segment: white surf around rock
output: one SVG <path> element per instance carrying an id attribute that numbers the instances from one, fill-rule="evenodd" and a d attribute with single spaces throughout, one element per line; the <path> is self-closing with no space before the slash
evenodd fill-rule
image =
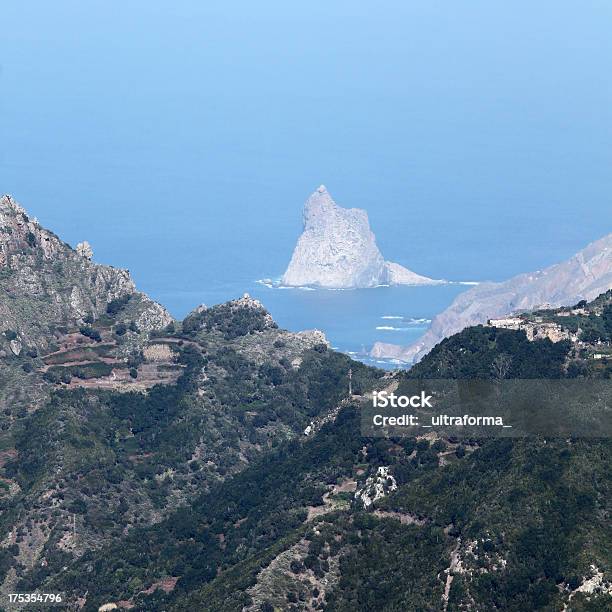
<path id="1" fill-rule="evenodd" d="M 349 209 L 338 206 L 331 197 L 325 186 L 321 185 L 306 201 L 303 214 L 304 231 L 299 238 L 288 267 L 280 281 L 280 285 L 286 287 L 301 287 L 306 286 L 330 289 L 345 289 L 368 288 L 387 285 L 433 285 L 447 282 L 433 279 L 418 274 L 396 263 L 385 261 L 377 246 L 375 237 L 370 228 L 366 211 L 354 208 Z"/>

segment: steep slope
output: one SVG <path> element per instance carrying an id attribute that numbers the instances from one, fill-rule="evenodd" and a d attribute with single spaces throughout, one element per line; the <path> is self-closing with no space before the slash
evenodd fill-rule
<path id="1" fill-rule="evenodd" d="M 327 459 L 330 465 L 343 466 L 322 501 L 327 509 L 284 540 L 222 573 L 198 592 L 181 596 L 170 609 L 179 610 L 192 605 L 203 610 L 421 610 L 565 610 L 578 611 L 610 609 L 612 595 L 609 516 L 612 509 L 608 468 L 612 455 L 610 440 L 524 439 L 436 439 L 429 435 L 416 439 L 362 439 L 363 446 L 356 451 L 345 428 L 358 427 L 357 414 L 348 408 L 338 420 L 305 445 L 332 443 L 338 454 Z M 470 328 L 445 341 L 446 346 L 431 353 L 410 372 L 397 375 L 400 393 L 411 378 L 438 376 L 487 378 L 494 375 L 492 366 L 501 354 L 513 360 L 509 378 L 561 376 L 581 348 L 566 341 L 555 344 L 548 339 L 529 341 L 524 331 L 489 328 Z M 608 294 L 572 317 L 581 329 L 605 329 L 609 322 L 612 295 Z M 354 479 L 359 492 L 376 480 L 384 493 L 365 512 L 355 496 L 343 497 L 344 483 Z M 603 331 L 599 337 L 610 348 L 612 337 Z"/>
<path id="2" fill-rule="evenodd" d="M 375 236 L 370 229 L 367 213 L 360 209 L 345 209 L 336 204 L 323 184 L 306 201 L 303 216 L 304 230 L 298 241 L 288 267 L 281 280 L 283 286 L 317 286 L 326 288 L 345 289 L 377 286 L 383 284 L 435 284 L 440 282 L 417 274 L 398 264 L 385 261 L 376 244 Z"/>
<path id="3" fill-rule="evenodd" d="M 136 290 L 127 272 L 91 262 L 91 248 L 82 242 L 75 251 L 31 218 L 9 196 L 0 199 L 0 413 L 0 583 L 7 592 L 28 575 L 53 575 L 90 550 L 111 542 L 116 547 L 126 534 L 141 524 L 154 524 L 224 478 L 237 473 L 282 440 L 299 436 L 313 418 L 335 406 L 346 392 L 350 359 L 330 351 L 323 333 L 316 331 L 293 334 L 279 329 L 261 304 L 247 296 L 213 308 L 199 307 L 179 324 L 160 306 Z M 353 366 L 357 386 L 379 375 L 362 366 Z"/>
<path id="4" fill-rule="evenodd" d="M 162 328 L 173 320 L 164 308 L 137 291 L 128 271 L 97 264 L 90 261 L 91 251 L 81 244 L 79 250 L 74 250 L 27 215 L 26 211 L 9 196 L 3 196 L 0 200 L 0 331 L 10 330 L 16 334 L 12 352 L 21 344 L 43 350 L 48 348 L 58 327 L 80 325 L 87 318 L 94 320 L 105 314 L 108 304 L 115 300 L 130 297 L 133 319 L 139 330 L 145 333 Z"/>
<path id="5" fill-rule="evenodd" d="M 3 414 L 0 442 L 0 485 L 2 582 L 10 590 L 24 573 L 43 567 L 53 571 L 92 548 L 114 541 L 141 522 L 154 523 L 198 492 L 244 467 L 274 440 L 298 435 L 311 418 L 337 401 L 348 366 L 331 365 L 348 359 L 328 353 L 322 333 L 290 334 L 278 329 L 261 305 L 247 297 L 216 308 L 198 308 L 183 325 L 175 325 L 163 309 L 138 292 L 126 272 L 90 263 L 91 251 L 82 244 L 76 252 L 42 227 L 8 197 L 2 200 L 2 267 L 0 285 L 5 297 L 0 304 L 2 315 L 0 390 Z"/>
<path id="6" fill-rule="evenodd" d="M 516 312 L 549 306 L 554 307 L 574 304 L 580 300 L 590 300 L 612 287 L 612 233 L 592 243 L 568 260 L 533 273 L 522 274 L 502 283 L 483 283 L 458 296 L 448 308 L 434 318 L 428 331 L 413 345 L 406 347 L 381 343 L 375 344 L 371 351 L 371 356 L 395 358 L 408 362 L 418 361 L 442 339 L 469 326 L 484 323 L 489 319 L 503 316 Z"/>
<path id="7" fill-rule="evenodd" d="M 0 472 L 0 556 L 4 591 L 63 575 L 63 568 L 90 551 L 108 544 L 113 550 L 122 549 L 128 534 L 139 526 L 157 524 L 224 479 L 239 473 L 280 442 L 300 436 L 312 419 L 334 407 L 346 393 L 348 371 L 352 364 L 354 386 L 367 385 L 380 374 L 329 350 L 323 335 L 318 331 L 293 334 L 279 329 L 260 303 L 247 296 L 216 307 L 196 309 L 182 324 L 177 323 L 152 337 L 144 347 L 145 361 L 163 356 L 166 368 L 178 370 L 179 378 L 149 388 L 146 392 L 95 385 L 75 388 L 73 383 L 46 384 L 46 391 L 34 411 L 22 413 L 3 440 L 4 455 Z M 146 363 L 137 367 L 137 382 Z M 68 588 L 75 593 L 79 580 Z"/>
<path id="8" fill-rule="evenodd" d="M 73 249 L 33 219 L 8 195 L 0 198 L 0 405 L 4 418 L 0 432 L 0 449 L 11 453 L 13 427 L 30 412 L 43 405 L 55 385 L 116 387 L 126 382 L 127 387 L 145 388 L 165 379 L 176 380 L 177 372 L 160 372 L 158 368 L 143 363 L 142 352 L 152 333 L 171 323 L 173 319 L 164 308 L 136 290 L 128 272 L 93 263 L 91 247 L 85 242 Z"/>
<path id="9" fill-rule="evenodd" d="M 57 576 L 38 569 L 22 583 L 87 593 L 84 610 L 95 610 L 104 603 L 136 610 L 269 611 L 277 610 L 380 611 L 411 610 L 501 610 L 515 612 L 542 610 L 600 611 L 608 609 L 612 597 L 609 464 L 612 457 L 611 440 L 554 438 L 496 439 L 421 438 L 379 439 L 361 437 L 359 411 L 369 397 L 354 396 L 313 435 L 281 443 L 243 470 L 219 483 L 158 525 L 141 527 L 122 540 L 122 547 L 90 552 Z M 467 329 L 446 341 L 409 372 L 379 379 L 376 388 L 396 388 L 400 394 L 413 378 L 444 374 L 453 378 L 492 377 L 495 360 L 503 354 L 512 360 L 508 377 L 557 377 L 567 375 L 569 362 L 582 352 L 571 341 L 529 340 L 525 331 L 480 327 Z M 577 318 L 579 328 L 607 329 L 612 296 L 608 295 L 566 319 Z M 601 342 L 610 347 L 612 336 L 602 330 Z"/>

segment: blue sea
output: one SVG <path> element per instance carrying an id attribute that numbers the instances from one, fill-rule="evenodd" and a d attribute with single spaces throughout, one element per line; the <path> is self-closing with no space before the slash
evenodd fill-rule
<path id="1" fill-rule="evenodd" d="M 554 1 L 390 2 L 376 4 L 347 0 L 306 2 L 189 0 L 161 3 L 139 0 L 121 3 L 31 0 L 3 4 L 0 43 L 0 192 L 12 194 L 30 213 L 72 245 L 87 239 L 93 246 L 96 261 L 130 269 L 139 287 L 181 317 L 200 303 L 214 304 L 248 292 L 262 301 L 281 326 L 294 330 L 321 328 L 338 349 L 359 354 L 377 340 L 409 345 L 465 286 L 381 288 L 347 292 L 268 289 L 255 281 L 283 274 L 301 230 L 301 210 L 306 197 L 323 182 L 339 205 L 366 209 L 384 257 L 428 277 L 462 281 L 500 280 L 559 262 L 610 231 L 612 140 L 611 3 L 589 0 L 576 5 Z"/>

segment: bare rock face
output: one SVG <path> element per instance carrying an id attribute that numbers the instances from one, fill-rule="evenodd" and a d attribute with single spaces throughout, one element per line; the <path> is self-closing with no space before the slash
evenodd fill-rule
<path id="1" fill-rule="evenodd" d="M 306 330 L 295 333 L 294 335 L 304 341 L 307 346 L 312 347 L 323 344 L 330 347 L 331 345 L 324 332 L 320 330 L 316 329 Z"/>
<path id="2" fill-rule="evenodd" d="M 418 274 L 396 263 L 390 262 L 385 262 L 386 282 L 391 285 L 418 285 L 443 284 L 444 281 L 432 279 Z"/>
<path id="3" fill-rule="evenodd" d="M 22 349 L 22 343 L 17 339 L 13 340 L 11 340 L 9 344 L 11 352 L 16 356 L 20 356 Z"/>
<path id="4" fill-rule="evenodd" d="M 373 346 L 370 352 L 370 357 L 381 359 L 401 359 L 406 347 L 392 343 L 376 342 Z"/>
<path id="5" fill-rule="evenodd" d="M 77 253 L 83 257 L 88 260 L 92 259 L 94 254 L 90 244 L 86 241 L 78 243 L 75 249 Z"/>
<path id="6" fill-rule="evenodd" d="M 285 286 L 316 286 L 324 288 L 343 289 L 372 287 L 383 284 L 432 284 L 441 282 L 416 274 L 400 265 L 385 261 L 376 244 L 376 239 L 370 228 L 367 213 L 360 209 L 345 209 L 336 204 L 323 184 L 306 201 L 303 215 L 304 229 L 295 248 L 289 265 L 280 282 Z"/>
<path id="7" fill-rule="evenodd" d="M 137 291 L 128 271 L 91 263 L 90 258 L 93 253 L 87 243 L 81 243 L 79 250 L 74 250 L 51 232 L 45 229 L 35 220 L 30 219 L 25 210 L 15 202 L 11 196 L 2 196 L 0 200 L 0 315 L 0 330 L 14 330 L 26 345 L 45 349 L 57 325 L 77 325 L 88 314 L 95 319 L 106 312 L 106 307 L 111 301 L 130 295 L 139 327 L 144 331 L 160 329 L 173 320 L 168 312 L 145 295 Z"/>
<path id="8" fill-rule="evenodd" d="M 406 347 L 376 343 L 371 352 L 371 356 L 397 358 L 407 362 L 417 362 L 442 339 L 470 326 L 486 323 L 490 319 L 544 307 L 556 307 L 572 305 L 581 300 L 591 300 L 612 287 L 612 233 L 592 243 L 568 260 L 537 272 L 522 274 L 501 283 L 483 283 L 458 296 L 447 309 L 433 319 L 430 329 L 413 345 Z"/>
<path id="9" fill-rule="evenodd" d="M 355 500 L 361 502 L 364 508 L 368 508 L 375 502 L 383 498 L 389 493 L 397 490 L 397 483 L 395 478 L 391 475 L 389 467 L 384 466 L 380 466 L 377 470 L 376 474 L 368 477 L 363 487 L 357 490 L 354 495 Z"/>
<path id="10" fill-rule="evenodd" d="M 265 328 L 276 327 L 276 325 L 272 317 L 268 312 L 260 301 L 251 297 L 249 293 L 244 293 L 242 297 L 228 302 L 228 304 L 233 311 L 243 309 L 258 311 L 264 314 L 264 324 Z"/>

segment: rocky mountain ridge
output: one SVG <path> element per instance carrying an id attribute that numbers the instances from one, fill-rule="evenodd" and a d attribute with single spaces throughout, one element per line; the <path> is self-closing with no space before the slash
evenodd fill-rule
<path id="1" fill-rule="evenodd" d="M 347 289 L 372 287 L 389 284 L 393 285 L 404 284 L 414 285 L 437 284 L 443 282 L 420 275 L 396 263 L 385 261 L 376 244 L 376 239 L 370 228 L 367 213 L 361 209 L 346 209 L 337 205 L 325 187 L 321 185 L 306 201 L 303 214 L 303 232 L 299 238 L 288 267 L 281 279 L 281 286 L 313 286 L 331 289 Z"/>
<path id="2" fill-rule="evenodd" d="M 130 297 L 132 314 L 140 332 L 147 333 L 165 327 L 173 320 L 166 309 L 138 291 L 128 271 L 91 262 L 93 253 L 88 243 L 81 243 L 75 250 L 29 216 L 10 195 L 0 197 L 0 331 L 11 331 L 23 344 L 45 350 L 57 326 L 75 326 L 87 319 L 95 320 L 106 313 L 106 308 L 112 301 Z"/>

